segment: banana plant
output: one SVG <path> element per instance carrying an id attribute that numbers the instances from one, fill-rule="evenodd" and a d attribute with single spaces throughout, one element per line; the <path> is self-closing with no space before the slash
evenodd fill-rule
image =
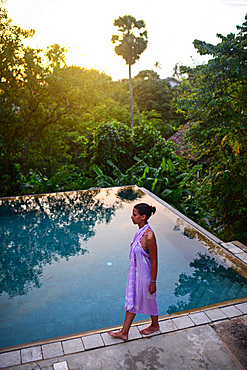
<path id="1" fill-rule="evenodd" d="M 105 175 L 101 169 L 95 164 L 93 164 L 92 168 L 95 172 L 97 176 L 96 179 L 97 185 L 100 187 L 107 187 L 114 186 L 114 180 L 109 176 Z"/>

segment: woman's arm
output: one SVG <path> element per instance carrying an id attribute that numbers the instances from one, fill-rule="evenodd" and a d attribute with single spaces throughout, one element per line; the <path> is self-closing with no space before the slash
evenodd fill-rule
<path id="1" fill-rule="evenodd" d="M 156 239 L 154 234 L 153 231 L 148 231 L 146 236 L 146 240 L 150 258 L 151 260 L 151 280 L 149 288 L 150 295 L 156 292 L 156 282 L 158 265 L 157 246 Z"/>

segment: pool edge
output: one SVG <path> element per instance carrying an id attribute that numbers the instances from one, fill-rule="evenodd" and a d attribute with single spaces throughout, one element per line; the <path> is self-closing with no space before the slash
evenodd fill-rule
<path id="1" fill-rule="evenodd" d="M 119 330 L 123 324 L 110 327 L 102 328 L 63 336 L 47 339 L 26 343 L 18 345 L 0 348 L 0 354 L 10 352 L 16 351 L 33 347 L 41 346 L 54 343 L 61 342 L 93 335 L 98 334 L 103 334 L 109 331 Z M 218 309 L 223 308 L 234 306 L 243 303 L 247 303 L 247 297 L 237 299 L 223 302 L 206 306 L 196 308 L 175 313 L 159 316 L 159 323 L 169 320 L 178 318 L 189 315 L 189 314 L 200 313 L 214 309 Z M 132 327 L 136 327 L 142 325 L 150 323 L 150 318 L 139 320 L 140 321 L 133 322 Z M 211 324 L 214 322 L 212 320 Z M 227 318 L 228 320 L 231 318 Z"/>

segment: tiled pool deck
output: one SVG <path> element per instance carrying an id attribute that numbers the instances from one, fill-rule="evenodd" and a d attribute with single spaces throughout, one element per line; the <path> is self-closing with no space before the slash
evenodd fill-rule
<path id="1" fill-rule="evenodd" d="M 43 360 L 59 358 L 68 355 L 114 345 L 116 344 L 123 343 L 123 340 L 110 337 L 106 332 L 102 332 L 73 338 L 75 339 L 60 340 L 45 344 L 38 345 L 34 344 L 29 346 L 25 346 L 17 350 L 2 352 L 0 355 L 0 367 L 4 368 L 18 365 L 31 363 Z M 229 304 L 229 303 L 222 307 L 210 308 L 196 312 L 194 312 L 171 318 L 168 318 L 159 322 L 160 326 L 160 330 L 152 335 L 167 334 L 169 333 L 203 325 L 216 323 L 234 318 L 247 316 L 247 297 L 246 300 L 240 303 L 234 304 Z M 139 332 L 147 325 L 141 324 L 142 325 L 132 326 L 129 335 L 129 341 L 140 339 L 146 337 Z"/>
<path id="2" fill-rule="evenodd" d="M 34 363 L 37 364 L 49 359 L 53 360 L 47 369 L 62 370 L 68 369 L 66 361 L 63 361 L 68 355 L 77 354 L 84 352 L 116 345 L 124 342 L 123 340 L 110 337 L 107 333 L 108 328 L 96 331 L 92 333 L 83 333 L 64 338 L 57 338 L 52 340 L 22 345 L 14 347 L 0 349 L 0 368 L 12 368 L 16 367 L 22 369 L 37 369 L 43 367 L 38 365 L 33 366 Z M 190 328 L 203 327 L 221 322 L 229 321 L 234 318 L 242 318 L 247 319 L 247 297 L 239 300 L 227 302 L 190 311 L 161 317 L 159 323 L 161 329 L 150 336 L 157 336 L 177 332 L 178 333 Z M 240 261 L 247 266 L 247 248 L 239 242 L 232 242 L 228 243 L 221 243 L 221 246 L 226 249 Z M 131 328 L 128 343 L 147 337 L 139 332 L 148 324 L 141 321 L 141 323 L 135 323 Z"/>
<path id="3" fill-rule="evenodd" d="M 0 368 L 7 368 L 26 364 L 28 369 L 35 368 L 27 366 L 30 363 L 35 363 L 43 360 L 54 359 L 53 369 L 67 369 L 66 364 L 62 360 L 65 356 L 104 347 L 115 345 L 123 342 L 123 340 L 110 337 L 105 331 L 93 334 L 82 336 L 72 339 L 60 340 L 45 344 L 25 346 L 17 350 L 8 351 L 0 353 Z M 190 328 L 219 323 L 238 317 L 247 317 L 247 297 L 244 302 L 233 304 L 227 304 L 224 306 L 206 309 L 163 320 L 159 322 L 160 326 L 160 330 L 151 336 L 156 336 L 173 332 L 178 332 Z M 146 337 L 139 332 L 146 326 L 142 324 L 136 326 L 132 326 L 130 332 L 128 342 Z M 20 367 L 25 370 L 25 365 Z M 56 361 L 59 357 L 59 362 Z"/>

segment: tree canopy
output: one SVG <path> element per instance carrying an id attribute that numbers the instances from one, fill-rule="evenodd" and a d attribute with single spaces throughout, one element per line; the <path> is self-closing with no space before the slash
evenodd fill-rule
<path id="1" fill-rule="evenodd" d="M 168 138 L 173 132 L 173 126 L 179 126 L 185 122 L 182 116 L 177 114 L 172 103 L 173 98 L 176 96 L 176 89 L 171 87 L 170 83 L 164 79 L 160 79 L 159 75 L 152 70 L 145 70 L 139 72 L 133 79 L 133 86 L 134 98 L 138 108 L 142 112 L 148 112 L 149 117 L 154 117 L 158 115 L 159 119 L 159 123 L 157 123 L 157 128 L 160 130 L 164 137 Z"/>
<path id="2" fill-rule="evenodd" d="M 147 32 L 145 29 L 145 22 L 142 20 L 137 21 L 133 16 L 129 15 L 124 16 L 114 20 L 114 26 L 118 27 L 118 32 L 121 32 L 122 38 L 120 39 L 119 35 L 113 35 L 112 40 L 113 44 L 118 43 L 115 47 L 116 54 L 123 57 L 128 65 L 133 65 L 139 59 L 141 55 L 147 47 Z M 135 35 L 136 30 L 138 34 Z M 138 31 L 143 30 L 140 32 Z"/>
<path id="3" fill-rule="evenodd" d="M 177 101 L 178 108 L 184 112 L 192 124 L 187 133 L 187 142 L 194 156 L 204 156 L 208 164 L 208 173 L 204 178 L 197 196 L 204 206 L 211 209 L 213 230 L 221 230 L 221 234 L 229 238 L 233 232 L 241 237 L 246 234 L 247 214 L 247 190 L 246 186 L 247 178 L 247 40 L 247 14 L 243 26 L 237 26 L 237 35 L 231 33 L 226 36 L 217 35 L 220 41 L 216 46 L 196 39 L 193 44 L 201 55 L 211 55 L 212 57 L 207 64 L 198 66 L 194 68 L 182 67 L 182 71 L 188 75 L 184 83 L 187 87 L 186 91 Z"/>

